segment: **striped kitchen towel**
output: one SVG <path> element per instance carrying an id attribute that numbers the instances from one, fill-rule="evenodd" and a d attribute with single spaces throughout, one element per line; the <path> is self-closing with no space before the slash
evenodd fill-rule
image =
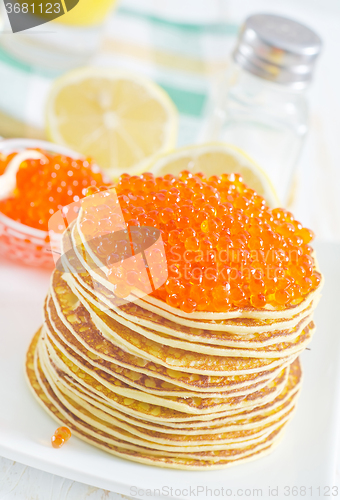
<path id="1" fill-rule="evenodd" d="M 197 142 L 205 119 L 208 113 L 207 101 L 210 91 L 225 72 L 228 66 L 229 56 L 235 42 L 238 26 L 228 21 L 224 0 L 216 0 L 208 6 L 206 1 L 193 0 L 175 1 L 169 9 L 169 2 L 155 2 L 151 0 L 123 0 L 107 21 L 100 50 L 90 63 L 94 65 L 125 68 L 149 77 L 161 85 L 168 93 L 178 108 L 180 115 L 180 124 L 178 146 Z M 4 49 L 0 48 L 0 135 L 7 137 L 24 137 L 45 138 L 44 125 L 44 111 L 47 95 L 52 82 L 60 74 L 39 68 L 33 67 L 9 55 Z"/>

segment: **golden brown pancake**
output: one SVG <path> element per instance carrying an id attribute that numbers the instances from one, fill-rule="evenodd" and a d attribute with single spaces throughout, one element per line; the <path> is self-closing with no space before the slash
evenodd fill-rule
<path id="1" fill-rule="evenodd" d="M 97 428 L 93 429 L 89 423 L 78 415 L 76 415 L 57 398 L 48 382 L 44 373 L 41 369 L 39 358 L 37 354 L 37 345 L 40 335 L 39 331 L 34 338 L 27 354 L 26 371 L 29 382 L 34 394 L 47 411 L 59 422 L 71 428 L 74 434 L 88 442 L 117 456 L 138 462 L 147 464 L 192 470 L 218 469 L 264 456 L 273 449 L 281 437 L 285 422 L 270 433 L 264 433 L 257 441 L 253 442 L 249 439 L 236 445 L 226 445 L 224 449 L 214 450 L 203 449 L 197 452 L 187 449 L 182 452 L 176 451 L 156 450 L 135 444 L 136 438 L 132 435 L 133 444 L 123 440 L 129 435 L 121 430 L 122 438 L 113 438 L 102 430 Z M 299 368 L 299 363 L 295 361 L 295 373 Z"/>
<path id="2" fill-rule="evenodd" d="M 189 470 L 217 469 L 256 459 L 271 452 L 280 440 L 295 411 L 301 386 L 301 369 L 298 356 L 311 341 L 314 331 L 313 313 L 320 296 L 321 286 L 296 306 L 256 309 L 252 308 L 234 309 L 226 313 L 195 312 L 184 313 L 151 296 L 139 296 L 137 292 L 132 293 L 133 301 L 117 298 L 103 268 L 96 266 L 96 258 L 75 221 L 63 235 L 63 256 L 52 276 L 49 292 L 44 305 L 44 323 L 33 339 L 27 354 L 26 373 L 32 392 L 49 414 L 68 427 L 80 438 L 119 457 L 146 464 Z"/>

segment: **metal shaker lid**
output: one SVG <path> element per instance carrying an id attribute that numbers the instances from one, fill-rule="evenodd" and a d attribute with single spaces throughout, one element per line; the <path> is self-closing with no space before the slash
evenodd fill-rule
<path id="1" fill-rule="evenodd" d="M 256 14 L 247 18 L 239 33 L 238 43 L 233 54 L 234 60 L 246 70 L 259 77 L 281 84 L 298 88 L 303 88 L 308 84 L 312 77 L 315 62 L 321 50 L 322 42 L 319 36 L 312 30 L 306 26 L 294 20 L 282 16 L 271 14 Z"/>

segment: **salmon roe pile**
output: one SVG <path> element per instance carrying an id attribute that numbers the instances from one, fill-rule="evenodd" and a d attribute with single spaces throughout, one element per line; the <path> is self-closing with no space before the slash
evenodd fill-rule
<path id="1" fill-rule="evenodd" d="M 321 277 L 315 268 L 310 243 L 315 235 L 295 219 L 291 213 L 281 208 L 270 209 L 263 198 L 244 184 L 239 174 L 205 177 L 202 173 L 194 174 L 184 170 L 178 177 L 169 174 L 155 178 L 150 172 L 138 176 L 122 175 L 115 187 L 126 224 L 130 226 L 146 226 L 158 228 L 163 239 L 168 267 L 168 280 L 152 294 L 172 307 L 188 313 L 196 311 L 211 311 L 222 312 L 237 308 L 263 308 L 268 305 L 278 309 L 297 304 L 310 292 L 318 287 Z M 89 195 L 97 190 L 91 189 Z"/>
<path id="2" fill-rule="evenodd" d="M 20 166 L 16 176 L 16 188 L 12 196 L 0 202 L 0 211 L 10 218 L 28 226 L 46 231 L 48 230 L 48 221 L 51 216 L 63 207 L 84 197 L 89 186 L 105 185 L 103 176 L 98 167 L 89 160 L 75 160 L 67 156 L 50 154 L 45 151 L 39 150 L 46 158 L 39 160 L 25 160 Z M 3 174 L 8 164 L 17 153 L 13 153 L 7 156 L 0 155 L 0 175 Z"/>
<path id="3" fill-rule="evenodd" d="M 69 428 L 62 426 L 64 427 L 59 427 L 55 432 L 51 439 L 51 443 L 53 448 L 60 448 L 69 440 L 71 436 L 71 432 Z"/>

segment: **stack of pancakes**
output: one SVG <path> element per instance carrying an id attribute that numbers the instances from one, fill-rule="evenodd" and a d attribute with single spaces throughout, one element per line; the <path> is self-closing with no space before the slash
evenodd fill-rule
<path id="1" fill-rule="evenodd" d="M 287 424 L 292 419 L 301 385 L 301 370 L 298 356 L 311 340 L 314 331 L 313 312 L 320 295 L 320 288 L 306 296 L 300 304 L 279 310 L 246 308 L 223 313 L 196 312 L 190 314 L 170 307 L 166 303 L 148 295 L 131 302 L 117 303 L 113 288 L 104 271 L 96 267 L 79 227 L 75 222 L 64 235 L 63 267 L 54 271 L 45 305 L 45 322 L 33 339 L 27 355 L 26 372 L 35 396 L 50 414 L 72 430 L 75 435 L 117 456 L 143 463 L 181 469 L 215 469 L 255 459 L 270 453 L 280 440 Z"/>

